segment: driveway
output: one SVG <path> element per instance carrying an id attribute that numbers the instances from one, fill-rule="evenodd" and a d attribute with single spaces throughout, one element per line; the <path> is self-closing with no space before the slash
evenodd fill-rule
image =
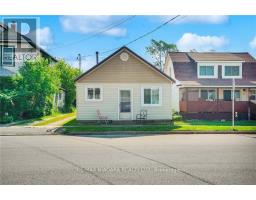
<path id="1" fill-rule="evenodd" d="M 1 160 L 0 164 L 1 174 L 0 184 L 4 184 L 256 184 L 256 135 L 220 135 L 222 134 L 210 135 L 197 134 L 191 135 L 161 135 L 141 136 L 123 135 L 119 135 L 75 136 L 48 135 L 36 136 L 1 136 Z"/>

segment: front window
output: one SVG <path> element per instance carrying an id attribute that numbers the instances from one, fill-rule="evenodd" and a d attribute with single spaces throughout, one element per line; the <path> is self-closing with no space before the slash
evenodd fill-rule
<path id="1" fill-rule="evenodd" d="M 232 101 L 232 90 L 224 90 L 223 93 L 223 97 L 224 101 Z M 235 90 L 235 94 L 234 94 L 236 102 L 237 101 L 239 101 L 241 97 L 240 96 L 240 90 Z"/>
<path id="2" fill-rule="evenodd" d="M 224 73 L 225 77 L 237 77 L 241 76 L 240 67 L 241 66 L 225 66 Z"/>
<path id="3" fill-rule="evenodd" d="M 87 92 L 86 90 L 87 94 L 87 100 L 101 100 L 102 96 L 101 95 L 101 88 L 87 88 Z"/>
<path id="4" fill-rule="evenodd" d="M 216 100 L 216 91 L 214 90 L 201 90 L 201 99 L 208 101 L 211 101 Z"/>
<path id="5" fill-rule="evenodd" d="M 144 88 L 143 91 L 143 104 L 146 105 L 160 105 L 160 88 Z"/>
<path id="6" fill-rule="evenodd" d="M 214 76 L 214 66 L 200 66 L 200 76 Z"/>
<path id="7" fill-rule="evenodd" d="M 2 65 L 5 66 L 14 66 L 14 48 L 12 47 L 2 47 Z"/>
<path id="8" fill-rule="evenodd" d="M 256 100 L 256 88 L 255 90 L 251 90 L 250 93 L 251 93 L 250 98 L 250 100 Z"/>

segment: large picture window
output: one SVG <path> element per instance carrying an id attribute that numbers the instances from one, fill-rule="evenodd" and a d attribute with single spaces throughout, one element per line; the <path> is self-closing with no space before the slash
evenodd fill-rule
<path id="1" fill-rule="evenodd" d="M 86 98 L 86 100 L 97 101 L 103 100 L 102 99 L 102 89 L 97 87 L 96 88 L 92 88 L 92 87 L 90 88 L 86 88 L 86 95 L 87 93 Z"/>
<path id="2" fill-rule="evenodd" d="M 14 66 L 14 47 L 7 47 L 3 46 L 2 49 L 2 65 L 5 66 Z"/>
<path id="3" fill-rule="evenodd" d="M 142 104 L 145 105 L 160 105 L 161 103 L 161 88 L 143 88 L 142 93 Z"/>

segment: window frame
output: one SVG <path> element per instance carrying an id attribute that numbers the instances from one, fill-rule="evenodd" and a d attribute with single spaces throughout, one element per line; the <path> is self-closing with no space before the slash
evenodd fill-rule
<path id="1" fill-rule="evenodd" d="M 224 89 L 223 92 L 223 101 L 232 101 L 233 94 L 233 90 L 231 89 Z M 241 90 L 240 89 L 236 89 L 235 92 L 235 96 L 234 94 L 235 100 L 236 101 L 241 101 Z M 224 91 L 230 91 L 231 97 L 231 99 L 229 100 L 225 100 L 224 97 Z M 239 92 L 239 98 L 236 98 L 236 93 Z"/>
<path id="2" fill-rule="evenodd" d="M 2 45 L 1 48 L 1 57 L 2 55 L 1 60 L 1 66 L 8 67 L 15 67 L 15 58 L 14 60 L 15 52 L 15 46 L 6 46 Z M 13 50 L 12 53 L 12 64 L 4 64 L 4 48 L 11 48 Z"/>
<path id="3" fill-rule="evenodd" d="M 141 90 L 141 106 L 147 107 L 148 106 L 153 107 L 158 106 L 162 106 L 162 87 L 158 86 L 144 86 L 146 87 L 142 87 Z M 144 101 L 144 90 L 146 89 L 150 89 L 151 92 L 150 93 L 151 103 L 152 101 L 152 90 L 158 89 L 159 91 L 159 100 L 158 104 L 145 104 Z"/>
<path id="4" fill-rule="evenodd" d="M 228 64 L 222 65 L 222 78 L 227 79 L 238 78 L 242 78 L 242 64 L 236 63 L 237 64 L 233 63 L 230 63 L 232 64 Z M 226 67 L 239 67 L 239 75 L 235 76 L 231 75 L 232 76 L 226 75 L 225 76 L 226 72 Z"/>
<path id="5" fill-rule="evenodd" d="M 218 65 L 215 63 L 198 63 L 197 66 L 197 74 L 198 78 L 211 78 L 215 79 L 218 78 Z M 213 70 L 214 74 L 212 75 L 201 75 L 200 72 L 201 67 L 213 67 Z"/>
<path id="6" fill-rule="evenodd" d="M 103 101 L 103 88 L 99 86 L 86 86 L 85 89 L 85 101 L 96 102 Z M 99 99 L 95 99 L 95 91 L 96 89 L 100 89 L 100 97 Z M 93 98 L 91 99 L 88 98 L 88 89 L 93 89 Z"/>
<path id="7" fill-rule="evenodd" d="M 217 99 L 217 90 L 215 89 L 200 89 L 199 96 L 200 99 L 204 101 L 216 101 Z M 207 92 L 207 99 L 203 99 L 201 96 L 202 90 L 208 91 Z M 210 99 L 209 96 L 209 91 L 214 91 L 215 93 L 215 99 Z"/>

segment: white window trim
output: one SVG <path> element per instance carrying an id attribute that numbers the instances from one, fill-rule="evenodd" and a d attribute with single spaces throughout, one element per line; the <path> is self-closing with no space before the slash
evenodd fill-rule
<path id="1" fill-rule="evenodd" d="M 207 90 L 208 91 L 207 94 L 207 99 L 204 101 L 216 101 L 217 99 L 218 94 L 217 93 L 217 89 L 200 89 L 199 92 L 200 90 L 199 94 L 199 98 L 202 99 L 201 96 L 201 91 L 203 90 Z M 209 98 L 209 92 L 210 90 L 214 90 L 215 91 L 215 95 L 217 95 L 214 97 L 217 97 L 213 100 Z"/>
<path id="2" fill-rule="evenodd" d="M 198 78 L 211 78 L 215 79 L 218 78 L 218 64 L 210 63 L 197 63 L 197 74 Z M 214 75 L 210 76 L 209 75 L 203 76 L 205 75 L 200 75 L 200 66 L 213 66 L 214 68 Z"/>
<path id="3" fill-rule="evenodd" d="M 237 63 L 235 64 L 228 64 L 222 65 L 222 78 L 227 79 L 237 78 L 241 79 L 242 77 L 242 65 L 240 62 L 239 64 Z M 225 76 L 225 66 L 238 66 L 239 68 L 239 75 L 237 76 Z"/>
<path id="4" fill-rule="evenodd" d="M 1 60 L 2 66 L 7 67 L 15 67 L 14 62 L 15 64 L 14 59 L 15 58 L 12 59 L 12 64 L 10 64 L 6 65 L 8 64 L 4 64 L 4 48 L 9 48 L 13 49 L 13 57 L 15 57 L 14 56 L 15 50 L 14 52 L 15 47 L 11 46 L 6 46 L 2 45 L 1 47 L 2 49 L 1 53 L 2 51 L 2 62 Z"/>
<path id="5" fill-rule="evenodd" d="M 149 106 L 147 107 L 153 107 L 162 106 L 162 95 L 163 95 L 162 91 L 162 87 L 154 86 L 144 86 L 146 87 L 141 87 L 141 106 L 145 107 Z M 159 103 L 157 104 L 144 104 L 144 89 L 152 89 L 150 90 L 155 89 L 159 89 Z"/>
<path id="6" fill-rule="evenodd" d="M 85 89 L 85 101 L 94 102 L 98 102 L 103 101 L 103 88 L 100 86 L 86 86 Z M 95 89 L 96 88 L 100 88 L 100 99 L 88 99 L 88 88 L 92 88 Z"/>

